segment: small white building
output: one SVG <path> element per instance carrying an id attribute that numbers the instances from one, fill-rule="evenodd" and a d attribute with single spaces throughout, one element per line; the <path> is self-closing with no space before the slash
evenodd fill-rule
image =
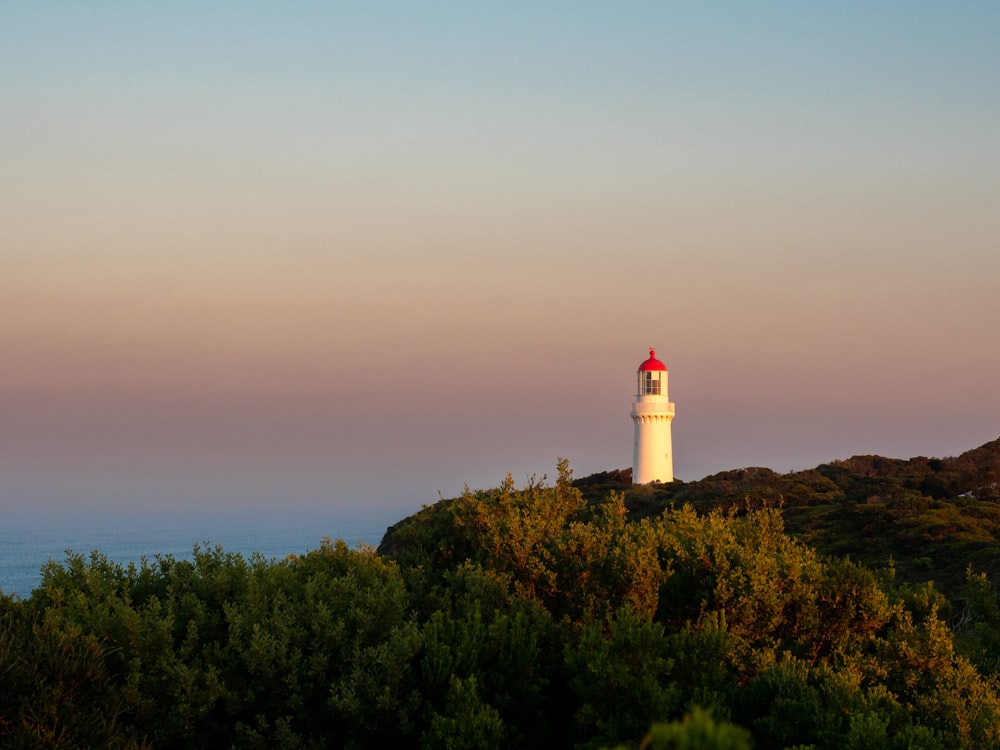
<path id="1" fill-rule="evenodd" d="M 668 390 L 668 372 L 666 366 L 656 358 L 654 349 L 650 348 L 649 358 L 640 365 L 637 375 L 637 391 L 631 414 L 634 424 L 634 445 L 632 475 L 633 484 L 647 484 L 653 482 L 672 482 L 674 478 L 672 450 L 671 423 L 675 413 L 675 404 L 669 401 Z"/>

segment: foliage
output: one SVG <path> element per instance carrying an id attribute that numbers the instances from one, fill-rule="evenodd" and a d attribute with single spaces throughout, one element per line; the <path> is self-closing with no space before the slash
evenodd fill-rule
<path id="1" fill-rule="evenodd" d="M 143 747 L 144 743 L 133 740 L 120 724 L 122 713 L 121 702 L 113 697 L 106 662 L 108 650 L 99 640 L 76 629 L 62 630 L 32 613 L 21 603 L 9 597 L 0 597 L 0 739 L 4 747 L 20 748 Z"/>
<path id="2" fill-rule="evenodd" d="M 570 686 L 577 698 L 578 707 L 574 716 L 574 727 L 583 747 L 598 747 L 623 737 L 636 736 L 654 719 L 672 715 L 679 699 L 676 688 L 669 679 L 672 663 L 668 655 L 669 647 L 662 625 L 643 618 L 626 608 L 605 621 L 585 624 L 576 638 L 566 644 L 566 661 L 571 676 Z"/>
<path id="3" fill-rule="evenodd" d="M 410 730 L 419 701 L 416 687 L 406 680 L 420 647 L 419 627 L 406 616 L 407 595 L 397 569 L 369 551 L 352 552 L 342 542 L 281 562 L 242 558 L 219 550 L 195 550 L 193 562 L 163 558 L 150 565 L 125 569 L 96 554 L 88 561 L 72 555 L 63 567 L 51 563 L 44 569 L 42 585 L 25 605 L 55 634 L 80 637 L 103 647 L 101 664 L 111 684 L 105 698 L 136 731 L 133 737 L 156 746 L 215 747 L 238 743 L 247 746 L 319 746 L 333 732 L 346 747 L 396 742 Z"/>
<path id="4" fill-rule="evenodd" d="M 696 482 L 682 482 L 633 488 L 620 472 L 606 472 L 580 484 L 588 499 L 601 490 L 615 489 L 624 493 L 626 506 L 639 516 L 654 517 L 667 508 L 689 504 L 700 512 L 780 507 L 788 532 L 826 555 L 849 557 L 877 569 L 893 564 L 901 581 L 916 584 L 933 579 L 952 601 L 958 598 L 964 584 L 966 568 L 970 563 L 996 581 L 1000 572 L 1000 438 L 954 458 L 889 459 L 878 456 L 857 456 L 804 471 L 779 474 L 767 468 L 754 467 L 722 472 Z"/>
<path id="5" fill-rule="evenodd" d="M 711 750 L 749 750 L 752 746 L 750 733 L 740 727 L 726 723 L 718 723 L 713 720 L 711 713 L 702 709 L 696 708 L 690 714 L 686 715 L 680 720 L 668 723 L 654 724 L 641 746 L 642 750 Z"/>
<path id="6" fill-rule="evenodd" d="M 954 619 L 953 629 L 956 633 L 956 646 L 974 662 L 980 670 L 991 675 L 1000 675 L 1000 598 L 993 584 L 984 573 L 976 573 L 970 565 L 967 571 L 966 585 L 963 590 L 961 612 Z"/>

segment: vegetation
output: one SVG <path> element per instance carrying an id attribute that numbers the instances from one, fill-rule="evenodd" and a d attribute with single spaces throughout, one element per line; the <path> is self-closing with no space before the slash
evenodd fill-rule
<path id="1" fill-rule="evenodd" d="M 626 471 L 574 480 L 564 460 L 553 485 L 543 478 L 515 488 L 513 481 L 431 505 L 390 529 L 378 550 L 325 541 L 318 550 L 279 561 L 196 548 L 192 561 L 159 557 L 138 566 L 120 566 L 95 553 L 44 566 L 41 586 L 27 599 L 0 596 L 0 745 L 19 748 L 366 748 L 370 747 L 467 748 L 975 748 L 1000 746 L 1000 608 L 990 550 L 994 529 L 996 443 L 956 459 L 896 461 L 865 456 L 783 476 L 761 469 L 729 472 L 698 482 L 632 489 Z"/>
<path id="2" fill-rule="evenodd" d="M 658 515 L 665 507 L 689 505 L 700 511 L 780 507 L 788 532 L 827 555 L 848 556 L 876 569 L 893 565 L 900 580 L 915 583 L 931 580 L 956 596 L 964 584 L 968 565 L 996 580 L 1000 575 L 1000 438 L 956 458 L 932 459 L 921 457 L 906 460 L 869 456 L 857 456 L 796 473 L 778 474 L 766 468 L 746 468 L 720 473 L 695 482 L 631 488 L 631 470 L 609 472 L 582 480 L 577 485 L 589 500 L 613 491 L 625 492 L 625 503 L 635 517 Z"/>

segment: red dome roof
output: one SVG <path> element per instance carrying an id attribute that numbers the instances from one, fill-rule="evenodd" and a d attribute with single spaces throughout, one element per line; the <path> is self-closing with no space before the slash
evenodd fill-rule
<path id="1" fill-rule="evenodd" d="M 649 359 L 642 363 L 639 368 L 639 372 L 648 371 L 666 371 L 667 369 L 665 365 L 655 357 L 655 349 L 651 348 L 649 350 L 650 354 Z"/>

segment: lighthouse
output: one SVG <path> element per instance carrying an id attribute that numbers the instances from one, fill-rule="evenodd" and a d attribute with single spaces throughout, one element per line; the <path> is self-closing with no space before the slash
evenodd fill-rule
<path id="1" fill-rule="evenodd" d="M 634 443 L 632 480 L 634 484 L 646 484 L 656 481 L 665 483 L 673 481 L 673 464 L 671 430 L 671 423 L 675 413 L 675 405 L 668 400 L 668 372 L 666 366 L 656 358 L 654 349 L 650 347 L 648 359 L 641 363 L 637 373 L 637 390 L 631 413 L 634 424 Z"/>

